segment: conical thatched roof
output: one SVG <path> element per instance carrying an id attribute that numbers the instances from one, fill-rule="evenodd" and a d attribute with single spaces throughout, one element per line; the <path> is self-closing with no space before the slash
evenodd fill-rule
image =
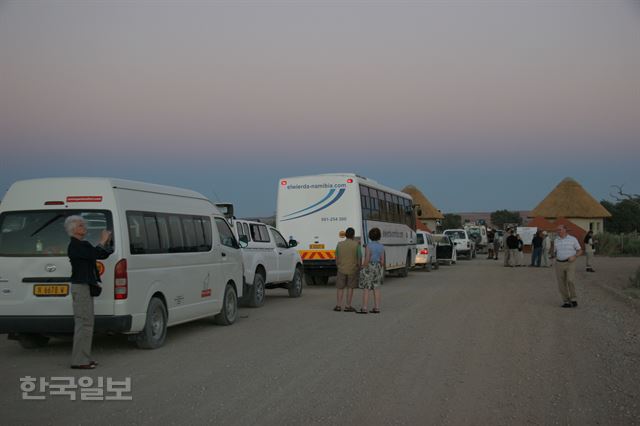
<path id="1" fill-rule="evenodd" d="M 533 217 L 540 216 L 547 218 L 557 218 L 561 217 L 570 218 L 600 218 L 609 217 L 612 215 L 586 191 L 578 182 L 568 176 L 553 189 L 533 210 L 531 214 Z"/>
<path id="2" fill-rule="evenodd" d="M 414 204 L 419 204 L 422 211 L 422 215 L 418 219 L 444 219 L 444 215 L 436 208 L 430 202 L 418 188 L 412 185 L 408 185 L 401 191 L 409 195 L 413 198 Z"/>

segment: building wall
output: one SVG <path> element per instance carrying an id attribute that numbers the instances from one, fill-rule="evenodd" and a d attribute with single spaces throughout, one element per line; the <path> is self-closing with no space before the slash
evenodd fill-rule
<path id="1" fill-rule="evenodd" d="M 595 235 L 603 232 L 604 228 L 603 227 L 603 222 L 604 222 L 602 218 L 566 218 L 581 228 L 586 231 L 592 230 Z"/>

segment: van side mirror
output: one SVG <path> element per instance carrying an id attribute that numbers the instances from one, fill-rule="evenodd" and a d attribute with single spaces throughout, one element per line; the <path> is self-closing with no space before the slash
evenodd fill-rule
<path id="1" fill-rule="evenodd" d="M 297 246 L 298 244 L 298 242 L 296 240 L 292 239 L 290 239 L 288 243 L 289 247 L 292 248 Z"/>
<path id="2" fill-rule="evenodd" d="M 242 238 L 238 240 L 238 247 L 241 249 L 248 247 L 248 242 L 247 242 L 245 237 L 244 241 Z"/>

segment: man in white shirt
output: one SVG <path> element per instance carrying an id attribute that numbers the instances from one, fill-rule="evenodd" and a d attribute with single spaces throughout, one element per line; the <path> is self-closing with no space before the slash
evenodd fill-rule
<path id="1" fill-rule="evenodd" d="M 578 256 L 582 254 L 581 246 L 576 238 L 568 234 L 565 225 L 559 225 L 557 229 L 557 237 L 554 241 L 555 265 L 556 276 L 561 296 L 563 300 L 562 308 L 567 308 L 576 307 L 578 306 L 575 289 L 575 262 Z"/>

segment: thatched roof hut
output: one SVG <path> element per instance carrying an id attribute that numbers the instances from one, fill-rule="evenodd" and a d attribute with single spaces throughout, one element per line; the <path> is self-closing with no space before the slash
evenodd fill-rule
<path id="1" fill-rule="evenodd" d="M 558 184 L 532 211 L 530 217 L 543 217 L 549 219 L 566 218 L 586 231 L 590 229 L 597 233 L 603 229 L 603 219 L 612 215 L 574 179 L 567 177 Z"/>
<path id="2" fill-rule="evenodd" d="M 422 215 L 418 217 L 421 219 L 444 219 L 444 215 L 434 206 L 418 188 L 413 185 L 409 185 L 402 189 L 402 192 L 406 193 L 412 196 L 415 204 L 419 204 L 422 211 Z"/>

